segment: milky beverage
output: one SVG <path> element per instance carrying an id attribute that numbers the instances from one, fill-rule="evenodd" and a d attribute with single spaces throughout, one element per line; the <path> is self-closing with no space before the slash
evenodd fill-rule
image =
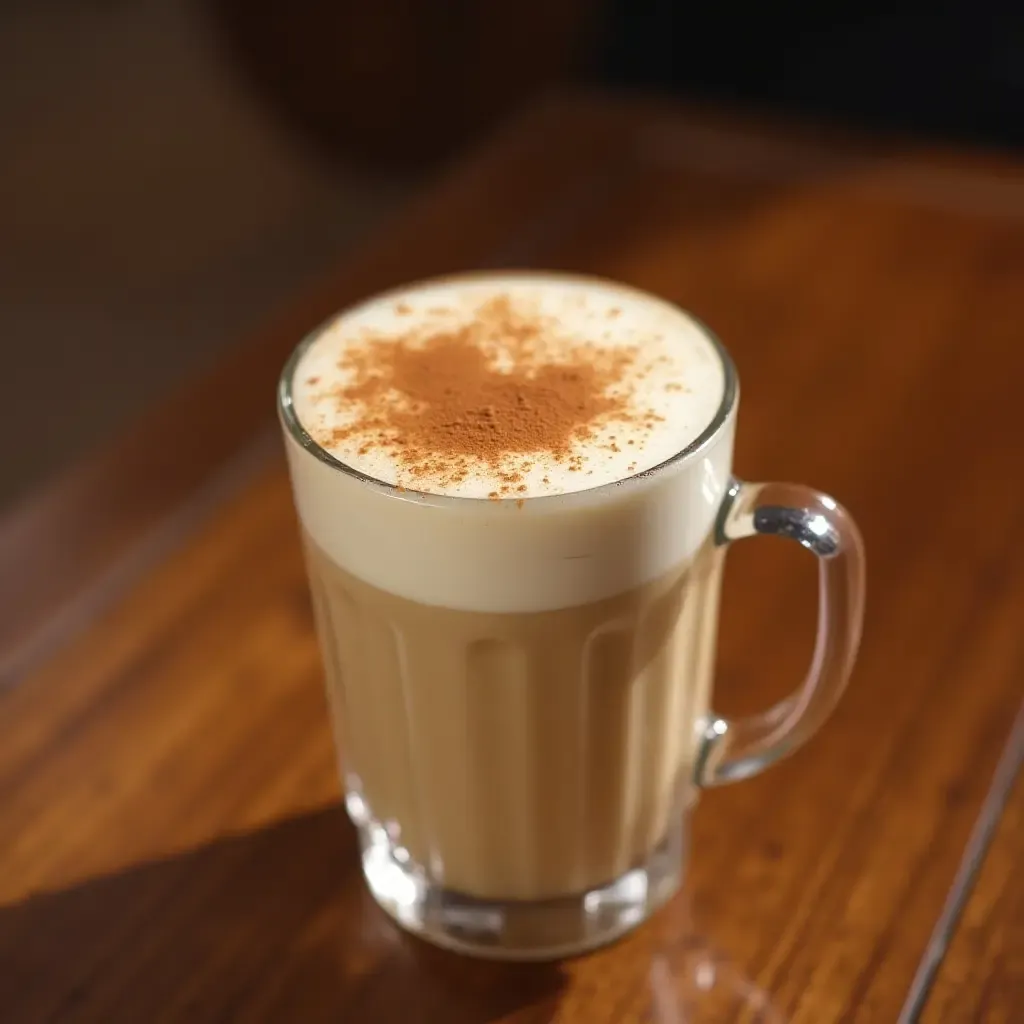
<path id="1" fill-rule="evenodd" d="M 656 850 L 688 797 L 697 723 L 709 704 L 721 563 L 712 528 L 728 482 L 733 424 L 717 422 L 729 407 L 724 360 L 701 327 L 668 303 L 608 282 L 554 275 L 499 275 L 447 279 L 371 300 L 327 325 L 301 351 L 287 399 L 308 437 L 288 436 L 288 452 L 305 543 L 333 718 L 353 817 L 365 829 L 387 837 L 397 859 L 444 889 L 482 900 L 537 900 L 582 893 L 617 879 Z"/>

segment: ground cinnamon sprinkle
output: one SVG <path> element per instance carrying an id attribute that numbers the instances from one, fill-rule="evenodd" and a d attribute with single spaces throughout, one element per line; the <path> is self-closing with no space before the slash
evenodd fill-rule
<path id="1" fill-rule="evenodd" d="M 636 354 L 626 349 L 602 349 L 558 337 L 558 325 L 514 309 L 507 298 L 497 298 L 481 306 L 472 322 L 455 330 L 421 325 L 400 336 L 367 336 L 363 344 L 348 347 L 340 363 L 352 382 L 334 393 L 334 399 L 357 411 L 353 421 L 332 433 L 331 441 L 357 440 L 360 453 L 381 445 L 406 469 L 411 487 L 462 481 L 471 470 L 487 467 L 503 482 L 502 492 L 524 492 L 521 474 L 531 467 L 529 456 L 547 453 L 578 471 L 583 461 L 571 449 L 599 426 L 614 421 L 631 422 L 629 389 L 623 385 Z"/>

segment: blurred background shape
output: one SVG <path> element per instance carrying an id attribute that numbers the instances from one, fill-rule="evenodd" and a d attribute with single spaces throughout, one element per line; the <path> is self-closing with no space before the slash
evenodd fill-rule
<path id="1" fill-rule="evenodd" d="M 7 0 L 0 13 L 0 340 L 7 373 L 0 434 L 0 509 L 130 421 L 141 409 L 256 326 L 336 262 L 406 196 L 539 94 L 569 81 L 666 92 L 706 102 L 1003 147 L 1024 143 L 1024 6 L 990 0 L 948 4 L 925 15 L 893 2 L 882 13 L 825 6 L 806 12 L 655 0 L 162 0 Z"/>
<path id="2" fill-rule="evenodd" d="M 235 66 L 279 117 L 330 158 L 382 170 L 425 168 L 446 160 L 538 93 L 565 79 L 580 76 L 594 60 L 606 6 L 603 0 L 293 0 L 286 6 L 273 0 L 209 0 L 217 29 Z"/>

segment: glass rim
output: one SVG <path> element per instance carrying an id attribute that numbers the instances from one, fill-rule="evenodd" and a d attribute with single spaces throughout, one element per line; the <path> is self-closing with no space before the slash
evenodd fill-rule
<path id="1" fill-rule="evenodd" d="M 339 310 L 303 336 L 289 356 L 279 378 L 277 393 L 278 414 L 288 434 L 304 450 L 332 469 L 391 497 L 447 508 L 463 508 L 512 504 L 537 508 L 576 499 L 598 498 L 626 485 L 633 485 L 660 475 L 691 460 L 709 447 L 733 415 L 738 397 L 738 377 L 732 358 L 723 343 L 705 323 L 676 303 L 640 288 L 602 276 L 553 271 L 525 270 L 506 270 L 457 273 L 426 278 L 369 295 Z M 496 499 L 463 495 L 446 495 L 390 483 L 369 475 L 331 454 L 306 431 L 296 414 L 292 392 L 295 372 L 305 352 L 327 330 L 368 303 L 402 295 L 412 290 L 439 284 L 493 280 L 526 279 L 527 278 L 586 283 L 613 288 L 668 305 L 694 324 L 712 346 L 722 366 L 724 381 L 722 398 L 714 415 L 706 427 L 693 441 L 657 464 L 623 479 L 564 493 L 517 497 L 509 495 Z"/>

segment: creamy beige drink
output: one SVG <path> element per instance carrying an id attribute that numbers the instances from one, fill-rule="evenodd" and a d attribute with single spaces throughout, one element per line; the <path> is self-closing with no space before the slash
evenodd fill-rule
<path id="1" fill-rule="evenodd" d="M 340 316 L 300 349 L 282 405 L 303 429 L 288 434 L 288 452 L 306 547 L 331 706 L 352 813 L 365 845 L 424 890 L 491 902 L 553 900 L 597 891 L 645 863 L 679 821 L 695 756 L 697 727 L 709 703 L 721 564 L 712 534 L 729 478 L 733 424 L 725 358 L 701 327 L 677 308 L 624 286 L 582 278 L 512 274 L 448 279 L 380 297 Z M 401 897 L 379 892 L 389 885 L 367 868 L 372 889 L 389 911 L 402 919 Z"/>
<path id="2" fill-rule="evenodd" d="M 584 892 L 610 882 L 643 861 L 665 837 L 691 766 L 695 735 L 685 727 L 706 710 L 711 684 L 720 555 L 708 547 L 686 568 L 601 601 L 541 612 L 482 613 L 444 608 L 396 597 L 345 573 L 307 537 L 316 616 L 325 654 L 331 706 L 358 817 L 369 816 L 383 825 L 395 843 L 445 887 L 481 899 L 544 899 Z"/>

